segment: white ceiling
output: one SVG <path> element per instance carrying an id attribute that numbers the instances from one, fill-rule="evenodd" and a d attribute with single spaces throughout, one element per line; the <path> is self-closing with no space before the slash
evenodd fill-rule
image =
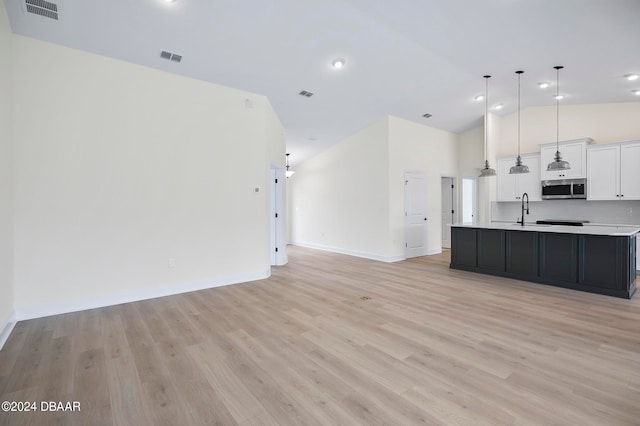
<path id="1" fill-rule="evenodd" d="M 485 103 L 472 100 L 484 91 L 484 74 L 490 74 L 490 105 L 505 103 L 501 115 L 515 111 L 517 88 L 516 70 L 522 69 L 522 107 L 554 104 L 555 85 L 543 91 L 535 86 L 540 81 L 555 82 L 555 65 L 565 65 L 560 75 L 560 90 L 567 95 L 563 103 L 638 102 L 631 90 L 640 88 L 640 80 L 631 83 L 622 77 L 627 73 L 640 73 L 640 0 L 193 0 L 177 0 L 172 4 L 161 0 L 51 0 L 59 5 L 59 22 L 24 12 L 23 0 L 4 0 L 15 33 L 268 96 L 285 127 L 292 166 L 389 114 L 452 132 L 462 132 L 481 123 Z M 159 58 L 162 49 L 183 55 L 181 64 Z M 332 58 L 346 58 L 346 65 L 340 72 L 330 67 Z M 302 89 L 315 93 L 311 99 L 297 95 Z M 434 115 L 428 119 L 421 118 L 425 112 Z"/>

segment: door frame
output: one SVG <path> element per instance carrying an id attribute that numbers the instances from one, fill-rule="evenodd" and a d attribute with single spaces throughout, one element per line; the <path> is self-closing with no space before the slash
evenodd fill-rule
<path id="1" fill-rule="evenodd" d="M 281 166 L 271 164 L 269 176 L 270 181 L 269 188 L 269 216 L 270 239 L 269 249 L 271 266 L 285 265 L 288 261 L 286 251 L 286 202 L 285 173 Z"/>
<path id="2" fill-rule="evenodd" d="M 442 183 L 443 179 L 451 179 L 451 184 L 454 186 L 451 189 L 451 210 L 453 210 L 453 213 L 451 213 L 451 220 L 452 224 L 457 222 L 459 211 L 457 207 L 458 191 L 457 177 L 448 175 L 441 175 L 440 186 L 442 189 Z M 443 247 L 442 243 L 445 230 L 443 227 L 443 219 L 441 215 L 440 220 L 440 226 L 441 236 L 440 240 L 441 244 L 441 250 Z M 442 209 L 443 195 L 441 191 L 441 198 L 440 196 L 441 206 L 440 212 L 442 215 Z M 450 234 L 450 227 L 449 232 Z M 451 241 L 451 239 L 448 240 Z"/>

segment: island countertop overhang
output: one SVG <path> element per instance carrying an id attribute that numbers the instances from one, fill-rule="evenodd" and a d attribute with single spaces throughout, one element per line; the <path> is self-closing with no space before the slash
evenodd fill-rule
<path id="1" fill-rule="evenodd" d="M 503 222 L 492 222 L 490 223 L 457 223 L 450 225 L 453 227 L 473 228 L 482 229 L 492 229 L 518 231 L 526 231 L 575 234 L 588 235 L 617 236 L 630 236 L 640 232 L 640 227 L 624 226 L 614 226 L 594 225 L 574 226 L 552 225 L 529 224 L 525 223 L 524 227 L 520 224 Z"/>

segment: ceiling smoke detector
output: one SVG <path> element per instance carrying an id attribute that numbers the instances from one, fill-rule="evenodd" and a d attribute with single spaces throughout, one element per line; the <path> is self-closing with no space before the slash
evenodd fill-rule
<path id="1" fill-rule="evenodd" d="M 30 13 L 55 20 L 58 20 L 58 5 L 55 3 L 43 0 L 24 0 L 24 5 L 26 12 Z"/>

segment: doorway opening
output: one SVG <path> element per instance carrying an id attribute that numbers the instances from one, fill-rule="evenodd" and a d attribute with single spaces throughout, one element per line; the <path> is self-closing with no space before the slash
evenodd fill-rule
<path id="1" fill-rule="evenodd" d="M 464 223 L 477 223 L 477 179 L 473 178 L 462 178 L 461 193 L 461 221 Z"/>

